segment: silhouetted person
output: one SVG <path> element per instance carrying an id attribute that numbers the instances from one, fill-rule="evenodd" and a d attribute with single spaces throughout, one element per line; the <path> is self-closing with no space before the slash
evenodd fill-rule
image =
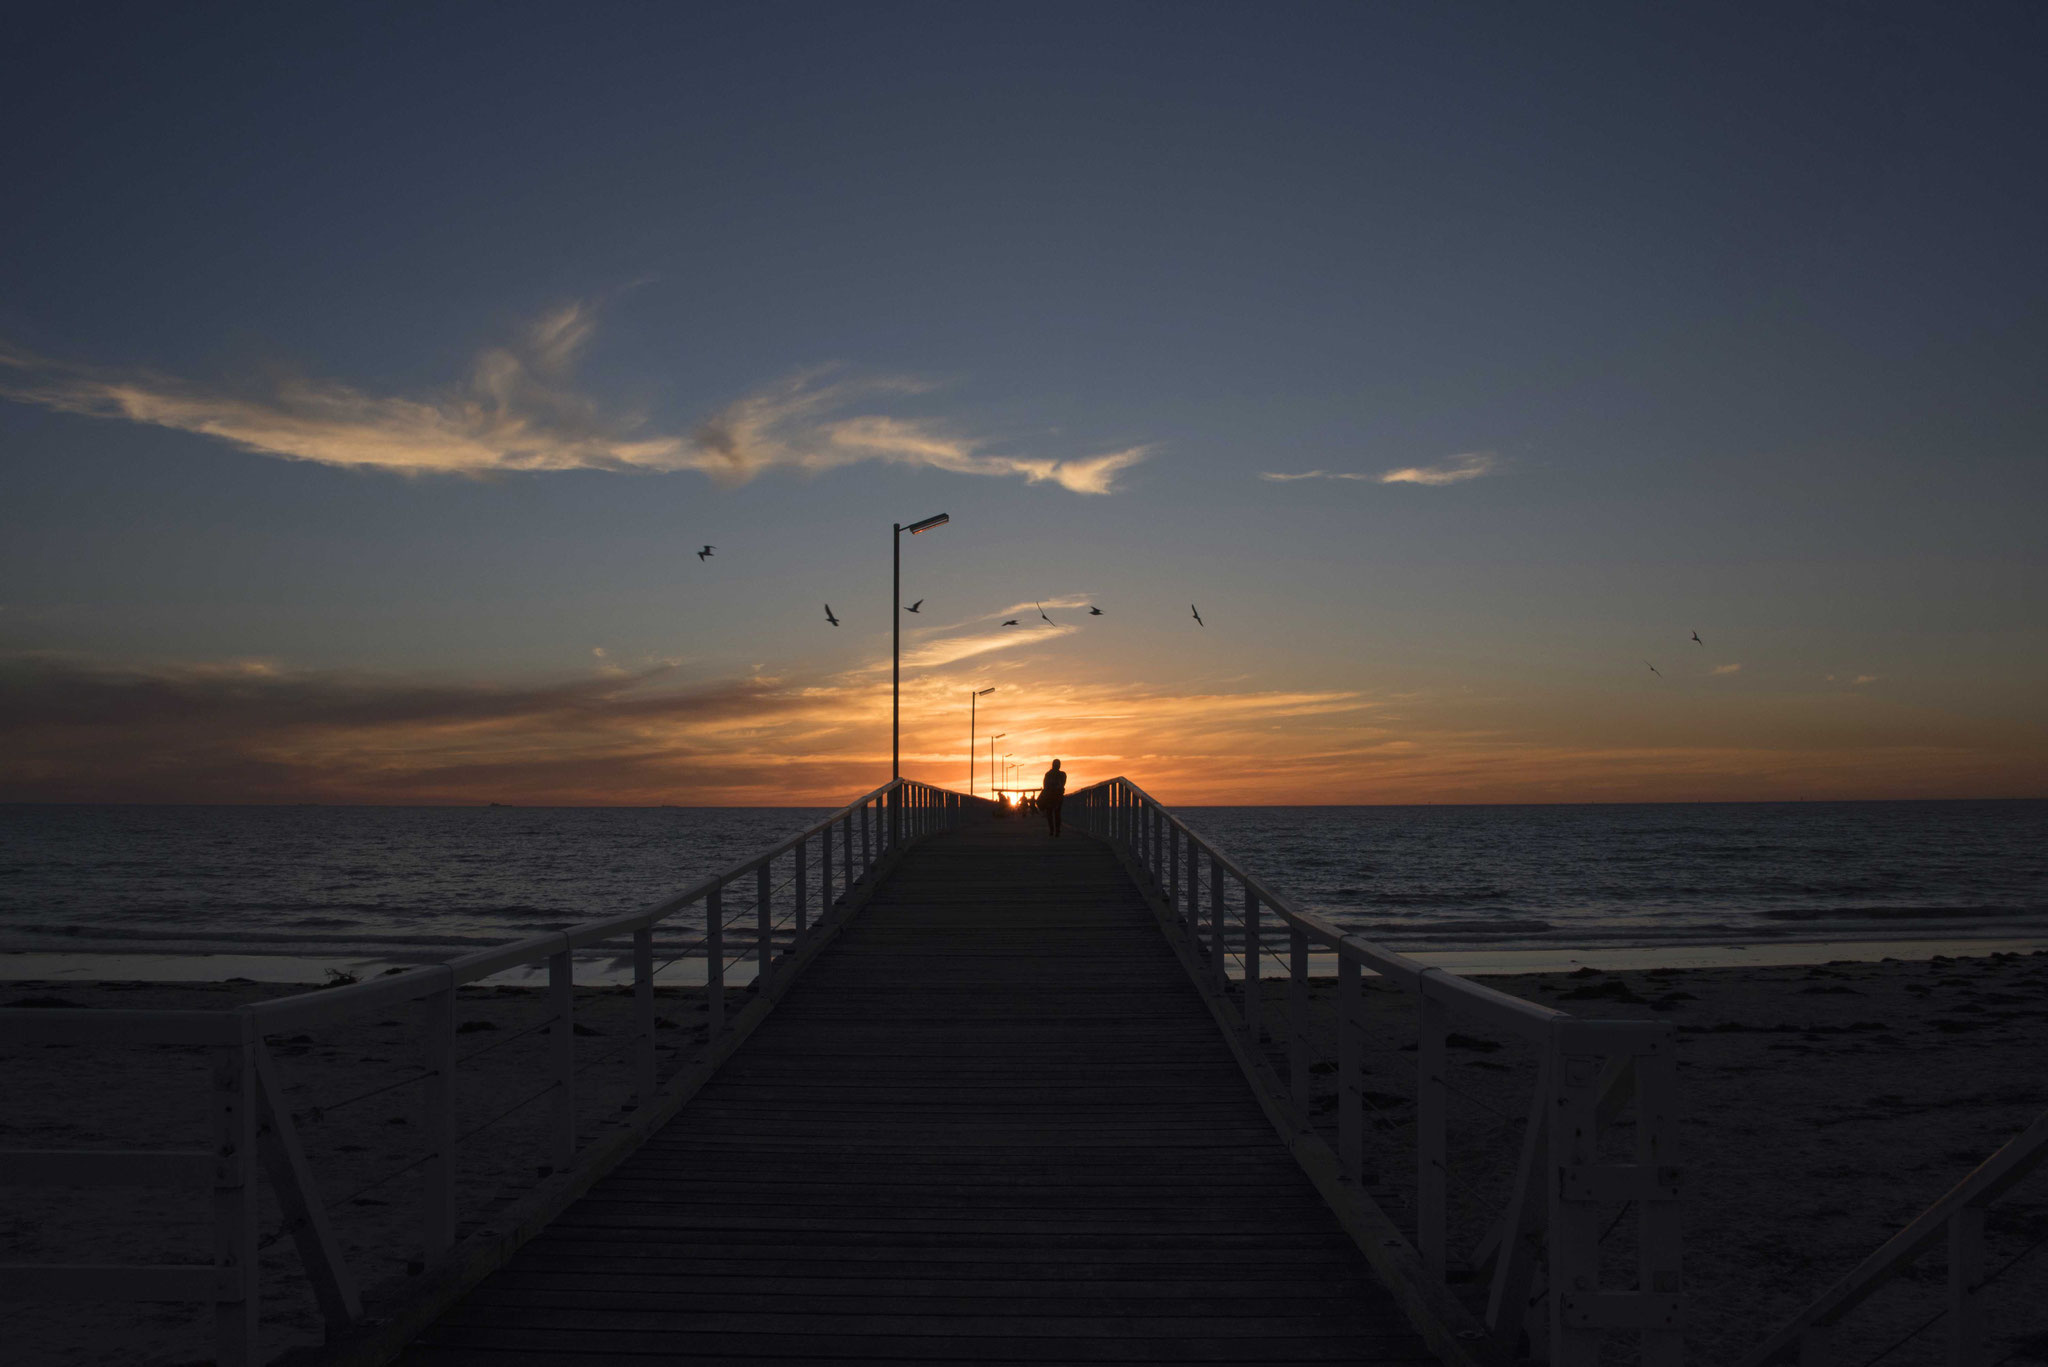
<path id="1" fill-rule="evenodd" d="M 1056 757 L 1045 775 L 1039 801 L 1040 808 L 1046 816 L 1051 836 L 1058 837 L 1062 832 L 1062 808 L 1067 775 L 1060 768 L 1060 762 Z"/>

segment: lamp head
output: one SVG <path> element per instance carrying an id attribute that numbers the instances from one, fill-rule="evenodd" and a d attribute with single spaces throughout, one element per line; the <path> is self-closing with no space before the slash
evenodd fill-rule
<path id="1" fill-rule="evenodd" d="M 995 686 L 980 690 L 972 695 L 976 697 L 984 696 L 996 691 Z"/>
<path id="2" fill-rule="evenodd" d="M 947 514 L 942 513 L 911 525 L 903 529 L 914 535 L 947 523 L 950 519 Z"/>

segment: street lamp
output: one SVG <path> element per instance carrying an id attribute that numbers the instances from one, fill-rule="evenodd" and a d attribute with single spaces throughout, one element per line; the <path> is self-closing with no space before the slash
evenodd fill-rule
<path id="1" fill-rule="evenodd" d="M 979 698 L 995 691 L 995 686 L 970 693 L 970 797 L 974 793 L 974 770 L 972 753 L 975 737 L 975 709 Z"/>
<path id="2" fill-rule="evenodd" d="M 996 793 L 997 786 L 996 765 L 996 759 L 994 747 L 996 741 L 1005 737 L 1007 733 L 998 733 L 991 737 L 991 758 L 990 762 L 992 794 Z"/>
<path id="3" fill-rule="evenodd" d="M 892 780 L 900 777 L 899 725 L 900 721 L 900 619 L 903 610 L 900 599 L 900 536 L 906 530 L 914 535 L 949 522 L 949 516 L 943 513 L 909 525 L 894 524 L 892 535 Z"/>

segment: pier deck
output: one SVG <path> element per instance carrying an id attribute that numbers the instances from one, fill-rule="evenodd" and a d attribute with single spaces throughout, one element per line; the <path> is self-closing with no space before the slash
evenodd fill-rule
<path id="1" fill-rule="evenodd" d="M 413 1342 L 401 1361 L 414 1367 L 655 1362 L 1434 1362 L 1274 1132 L 1139 890 L 1106 844 L 1077 830 L 1054 842 L 1037 821 L 1010 820 L 934 835 L 912 848 L 740 1051 L 673 1121 Z"/>

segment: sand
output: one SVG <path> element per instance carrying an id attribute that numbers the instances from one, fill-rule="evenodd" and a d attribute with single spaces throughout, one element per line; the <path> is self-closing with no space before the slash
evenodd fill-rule
<path id="1" fill-rule="evenodd" d="M 416 1172 L 374 1185 L 419 1156 L 420 1071 L 407 1009 L 375 1011 L 346 1025 L 269 1040 L 318 1189 L 371 1314 L 404 1294 L 422 1259 Z M 0 1046 L 0 1081 L 9 1102 L 0 1114 L 0 1148 L 205 1148 L 209 1062 L 201 1047 Z M 7 1188 L 0 1204 L 0 1262 L 159 1263 L 211 1260 L 208 1193 Z M 189 1364 L 212 1361 L 210 1310 L 188 1305 L 5 1305 L 5 1362 L 11 1367 L 51 1364 Z M 532 1028 L 548 1016 L 539 988 L 477 986 L 461 990 L 458 1017 L 458 1134 L 482 1124 L 543 1086 L 548 1033 Z M 463 1140 L 456 1209 L 465 1227 L 537 1188 L 548 1173 L 545 1099 Z M 576 1000 L 579 1132 L 585 1139 L 623 1121 L 630 1094 L 630 991 L 579 987 Z M 0 982 L 0 1006 L 39 1004 L 138 1009 L 219 1009 L 308 990 L 304 983 Z M 275 1235 L 281 1220 L 265 1181 L 261 1213 L 265 1351 L 321 1341 L 321 1323 L 291 1238 Z M 672 1073 L 704 1037 L 702 990 L 658 989 L 659 1075 Z M 742 1006 L 747 994 L 729 990 L 730 1009 Z"/>
<path id="2" fill-rule="evenodd" d="M 1686 1281 L 1693 1305 L 1688 1361 L 1726 1367 L 2048 1107 L 2048 953 L 1820 965 L 1557 973 L 1486 977 L 1488 984 L 1583 1015 L 1667 1020 L 1679 1026 L 1684 1115 Z M 411 1177 L 361 1190 L 410 1158 L 417 1119 L 407 1021 L 384 1012 L 349 1027 L 273 1041 L 323 1196 L 372 1309 L 403 1293 L 419 1257 Z M 161 1047 L 0 1049 L 1 1147 L 179 1146 L 203 1143 L 206 1066 L 198 1052 Z M 0 1224 L 0 1261 L 204 1261 L 209 1253 L 205 1195 L 9 1191 Z M 1453 1252 L 1477 1241 L 1509 1182 L 1533 1065 L 1523 1049 L 1461 1024 L 1453 1053 Z M 6 1306 L 10 1363 L 189 1364 L 211 1358 L 205 1311 L 199 1306 Z M 484 987 L 464 991 L 459 1046 L 466 1055 L 460 1099 L 465 1130 L 538 1087 L 545 1034 L 518 1035 L 545 1013 L 536 990 Z M 1404 1226 L 1413 1187 L 1411 1006 L 1388 990 L 1372 998 L 1387 1042 L 1369 1054 L 1370 1160 L 1381 1197 Z M 534 1188 L 545 1164 L 541 1105 L 484 1131 L 466 1145 L 459 1209 L 467 1222 Z M 300 990 L 273 984 L 48 983 L 0 983 L 0 1004 L 59 1000 L 86 1007 L 215 1008 Z M 623 1043 L 630 996 L 595 987 L 578 991 L 579 1048 L 592 1063 L 578 1099 L 585 1134 L 618 1117 L 628 1088 L 625 1058 L 595 1063 Z M 2020 1259 L 1990 1289 L 1991 1361 L 2048 1362 L 2048 1247 Z M 1944 1256 L 1938 1251 L 1853 1317 L 1838 1362 L 1860 1364 L 1939 1308 Z M 288 1238 L 267 1247 L 264 1268 L 266 1348 L 318 1341 L 319 1323 Z M 1994 1269 L 2048 1235 L 2048 1173 L 2040 1173 L 1992 1210 L 1987 1267 Z M 701 995 L 664 989 L 663 1072 L 671 1071 L 701 1036 Z M 1888 1365 L 1939 1362 L 1940 1324 L 1885 1360 Z M 1626 1256 L 1626 1221 L 1612 1239 L 1615 1256 Z M 1320 983 L 1317 1011 L 1327 1014 L 1329 985 Z M 279 1223 L 266 1200 L 263 1229 Z"/>
<path id="3" fill-rule="evenodd" d="M 1585 1017 L 1668 1020 L 1680 1030 L 1685 1283 L 1691 1301 L 1687 1361 L 1709 1367 L 1734 1363 L 2048 1108 L 2048 953 L 1791 966 L 1484 976 L 1478 982 Z M 1453 1022 L 1450 1106 L 1452 1256 L 1471 1252 L 1505 1202 L 1533 1082 L 1533 1059 L 1522 1046 L 1465 1022 Z M 1406 994 L 1381 988 L 1369 999 L 1372 1019 L 1384 1021 L 1386 1044 L 1369 1053 L 1367 1162 L 1379 1197 L 1404 1229 L 1413 1230 L 1413 1008 Z M 1946 1253 L 1939 1247 L 1845 1322 L 1836 1363 L 1862 1364 L 1941 1309 Z M 2048 1246 L 2014 1264 L 1987 1292 L 1992 1362 L 2048 1362 Z M 2048 1170 L 2039 1171 L 1990 1211 L 1986 1269 L 1995 1269 L 2048 1236 Z M 1942 1324 L 1885 1358 L 1886 1367 L 1942 1362 Z M 1623 1220 L 1605 1247 L 1618 1274 L 1632 1253 L 1632 1222 Z M 1334 1128 L 1334 1066 L 1324 1055 L 1318 1121 Z M 1330 982 L 1318 983 L 1319 1040 L 1329 1040 Z M 1268 981 L 1268 996 L 1278 1010 L 1282 984 Z"/>

